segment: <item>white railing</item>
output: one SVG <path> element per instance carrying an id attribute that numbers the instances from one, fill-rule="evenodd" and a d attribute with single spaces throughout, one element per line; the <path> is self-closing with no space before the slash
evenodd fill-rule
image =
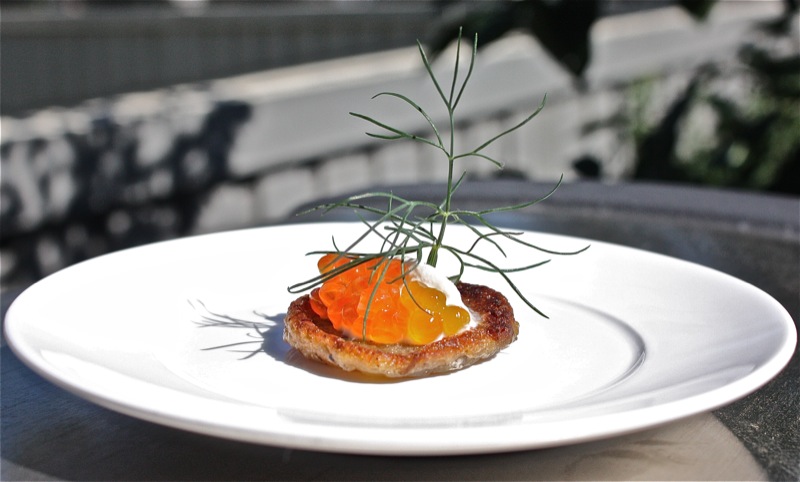
<path id="1" fill-rule="evenodd" d="M 435 93 L 412 47 L 225 78 L 201 85 L 190 84 L 94 101 L 74 109 L 47 109 L 25 118 L 2 118 L 3 255 L 4 273 L 14 271 L 16 262 L 48 252 L 38 269 L 44 274 L 83 257 L 142 241 L 270 223 L 280 220 L 297 206 L 319 197 L 335 195 L 377 184 L 398 184 L 443 181 L 446 167 L 433 150 L 417 143 L 376 141 L 363 134 L 370 127 L 347 113 L 356 110 L 412 131 L 423 131 L 427 123 L 406 105 L 386 99 L 369 100 L 373 94 L 390 89 L 411 96 L 430 109 L 436 121 L 443 121 Z M 656 79 L 666 100 L 686 83 L 697 66 L 708 61 L 725 62 L 745 40 L 754 36 L 753 23 L 781 14 L 779 2 L 719 2 L 708 21 L 699 23 L 673 8 L 601 19 L 593 30 L 593 58 L 583 89 L 529 37 L 516 34 L 488 46 L 481 54 L 460 111 L 459 137 L 470 147 L 515 123 L 536 108 L 546 93 L 548 100 L 544 112 L 528 126 L 491 147 L 491 153 L 506 163 L 508 170 L 530 179 L 576 178 L 570 163 L 586 153 L 608 161 L 604 169 L 607 180 L 623 179 L 630 168 L 631 156 L 611 129 L 584 135 L 585 124 L 615 114 L 631 81 L 645 77 Z M 469 161 L 476 176 L 494 176 L 494 168 L 486 162 Z M 447 52 L 434 64 L 445 73 L 451 65 Z M 151 233 L 151 238 L 131 238 L 140 232 Z"/>

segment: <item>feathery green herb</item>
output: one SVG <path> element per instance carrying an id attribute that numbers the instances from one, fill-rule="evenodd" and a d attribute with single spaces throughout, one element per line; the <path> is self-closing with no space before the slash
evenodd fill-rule
<path id="1" fill-rule="evenodd" d="M 449 123 L 449 137 L 446 142 L 429 114 L 415 102 L 404 95 L 392 92 L 381 92 L 372 98 L 386 96 L 398 99 L 415 109 L 424 117 L 432 131 L 432 137 L 422 137 L 391 126 L 365 115 L 351 112 L 352 116 L 362 119 L 385 131 L 384 133 L 366 133 L 370 137 L 387 140 L 405 139 L 423 143 L 441 151 L 448 163 L 447 185 L 441 204 L 404 199 L 390 192 L 369 192 L 349 197 L 340 201 L 315 207 L 305 212 L 320 211 L 324 213 L 341 208 L 351 208 L 365 226 L 365 231 L 349 245 L 340 250 L 333 239 L 334 250 L 312 252 L 308 255 L 338 254 L 337 260 L 343 257 L 350 259 L 348 263 L 325 273 L 289 287 L 289 292 L 298 293 L 311 289 L 344 272 L 364 263 L 385 260 L 415 258 L 418 264 L 424 261 L 435 268 L 443 252 L 458 260 L 458 273 L 449 278 L 454 282 L 459 282 L 467 267 L 498 274 L 531 309 L 547 318 L 519 289 L 508 274 L 537 268 L 550 260 L 512 268 L 503 268 L 475 251 L 478 246 L 487 243 L 505 258 L 506 254 L 499 242 L 506 240 L 551 255 L 573 255 L 585 250 L 562 252 L 546 249 L 523 240 L 520 232 L 507 231 L 494 226 L 486 217 L 493 213 L 518 210 L 538 203 L 548 198 L 560 186 L 561 180 L 543 197 L 524 203 L 477 211 L 455 209 L 452 204 L 452 196 L 462 185 L 466 176 L 466 170 L 455 179 L 456 160 L 472 157 L 482 158 L 502 170 L 503 164 L 482 151 L 502 137 L 522 127 L 539 114 L 544 106 L 544 99 L 535 111 L 520 122 L 467 152 L 455 153 L 455 112 L 473 71 L 478 39 L 474 38 L 469 65 L 463 80 L 459 85 L 459 62 L 461 55 L 461 34 L 459 33 L 453 77 L 449 90 L 445 92 L 436 77 L 422 45 L 418 41 L 418 49 L 425 68 L 447 110 Z M 445 232 L 450 224 L 459 224 L 467 227 L 475 236 L 475 242 L 466 250 L 446 243 Z M 359 245 L 371 236 L 377 236 L 381 242 L 380 250 L 359 252 Z M 384 280 L 389 263 L 378 263 L 374 274 L 380 282 Z M 370 206 L 366 200 L 385 200 L 386 209 Z M 372 297 L 366 311 L 369 313 Z M 404 279 L 407 273 L 403 272 L 400 277 Z M 409 273 L 417 265 L 411 265 Z"/>

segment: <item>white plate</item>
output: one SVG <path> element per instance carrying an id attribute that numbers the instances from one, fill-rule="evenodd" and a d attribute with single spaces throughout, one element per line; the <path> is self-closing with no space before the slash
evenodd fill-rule
<path id="1" fill-rule="evenodd" d="M 316 258 L 305 257 L 307 251 L 330 248 L 331 234 L 343 245 L 360 231 L 360 225 L 338 223 L 282 226 L 195 237 L 150 245 L 103 256 L 58 272 L 29 288 L 12 304 L 6 319 L 6 337 L 16 354 L 45 378 L 91 401 L 129 415 L 183 429 L 245 441 L 327 451 L 380 454 L 460 454 L 553 446 L 615 435 L 652 426 L 724 405 L 757 389 L 785 367 L 794 350 L 797 335 L 791 317 L 775 300 L 751 285 L 711 269 L 648 252 L 597 242 L 579 256 L 556 257 L 544 267 L 517 274 L 513 279 L 551 318 L 541 318 L 509 294 L 521 327 L 518 340 L 491 360 L 449 375 L 391 382 L 361 377 L 306 361 L 282 342 L 282 316 L 293 297 L 286 287 L 315 274 Z M 527 232 L 524 238 L 554 249 L 577 249 L 587 244 L 587 240 Z M 506 244 L 508 266 L 526 264 L 542 257 L 529 249 Z M 512 293 L 497 275 L 469 271 L 464 281 L 486 284 L 506 293 Z M 467 231 L 453 227 L 448 239 L 471 240 Z"/>

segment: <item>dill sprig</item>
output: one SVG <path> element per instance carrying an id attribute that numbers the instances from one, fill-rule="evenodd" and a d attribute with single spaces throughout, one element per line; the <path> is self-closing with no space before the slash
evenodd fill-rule
<path id="1" fill-rule="evenodd" d="M 459 32 L 453 78 L 448 90 L 444 91 L 433 70 L 421 42 L 416 42 L 425 68 L 447 110 L 449 123 L 449 137 L 446 142 L 430 115 L 419 105 L 407 96 L 393 92 L 381 92 L 371 98 L 393 97 L 412 107 L 422 115 L 432 130 L 432 136 L 423 137 L 386 124 L 366 115 L 350 112 L 352 116 L 362 119 L 384 131 L 380 133 L 366 132 L 369 137 L 386 140 L 406 139 L 422 143 L 441 151 L 448 163 L 448 175 L 444 198 L 440 204 L 406 199 L 389 192 L 369 192 L 348 197 L 340 201 L 317 206 L 299 214 L 320 211 L 324 214 L 336 209 L 345 208 L 353 210 L 365 227 L 365 231 L 347 246 L 340 248 L 333 239 L 334 250 L 311 251 L 308 255 L 324 255 L 333 253 L 337 255 L 331 266 L 344 258 L 348 260 L 345 264 L 289 287 L 289 292 L 300 293 L 318 286 L 346 271 L 367 263 L 373 268 L 372 278 L 377 281 L 375 288 L 385 280 L 390 260 L 397 258 L 402 260 L 415 259 L 416 263 L 403 266 L 402 279 L 425 259 L 425 263 L 435 267 L 442 253 L 447 253 L 458 261 L 458 272 L 450 277 L 451 281 L 459 282 L 467 267 L 498 274 L 528 306 L 543 317 L 548 317 L 532 303 L 511 280 L 510 274 L 532 269 L 548 263 L 550 259 L 526 265 L 504 268 L 477 252 L 477 247 L 488 244 L 505 258 L 506 254 L 500 242 L 505 241 L 515 243 L 550 255 L 573 255 L 584 251 L 588 246 L 575 251 L 554 251 L 531 243 L 521 238 L 522 233 L 504 230 L 493 225 L 486 217 L 494 213 L 519 210 L 536 204 L 548 198 L 561 184 L 563 176 L 547 194 L 531 201 L 483 210 L 462 210 L 452 207 L 452 197 L 466 179 L 466 170 L 455 179 L 455 165 L 457 160 L 472 157 L 482 158 L 502 170 L 503 164 L 485 153 L 485 149 L 499 139 L 524 126 L 541 112 L 545 104 L 546 96 L 536 110 L 514 126 L 498 134 L 469 151 L 457 153 L 455 149 L 455 113 L 473 71 L 478 42 L 477 33 L 474 38 L 468 69 L 462 81 L 458 82 L 461 51 L 461 32 Z M 460 248 L 447 243 L 445 237 L 446 228 L 452 224 L 459 224 L 467 227 L 476 237 L 469 248 Z M 360 246 L 366 239 L 376 237 L 381 241 L 379 250 L 359 251 Z M 387 208 L 378 208 L 368 204 L 366 200 L 384 200 Z M 375 292 L 369 298 L 363 325 L 365 334 L 367 319 Z"/>

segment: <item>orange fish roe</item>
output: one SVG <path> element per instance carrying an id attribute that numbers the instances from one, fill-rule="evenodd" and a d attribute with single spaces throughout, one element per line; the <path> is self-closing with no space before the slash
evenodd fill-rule
<path id="1" fill-rule="evenodd" d="M 322 286 L 313 290 L 310 295 L 311 307 L 320 317 L 328 319 L 336 329 L 353 338 L 362 338 L 380 344 L 406 343 L 418 345 L 430 343 L 443 335 L 448 336 L 458 333 L 469 321 L 469 314 L 463 307 L 447 305 L 445 294 L 418 281 L 412 279 L 404 283 L 401 277 L 403 273 L 403 262 L 398 259 L 367 262 L 347 270 L 325 282 Z M 348 257 L 339 257 L 335 254 L 327 254 L 318 261 L 319 273 L 326 273 L 353 260 Z M 363 323 L 366 310 L 370 309 L 365 331 Z"/>

